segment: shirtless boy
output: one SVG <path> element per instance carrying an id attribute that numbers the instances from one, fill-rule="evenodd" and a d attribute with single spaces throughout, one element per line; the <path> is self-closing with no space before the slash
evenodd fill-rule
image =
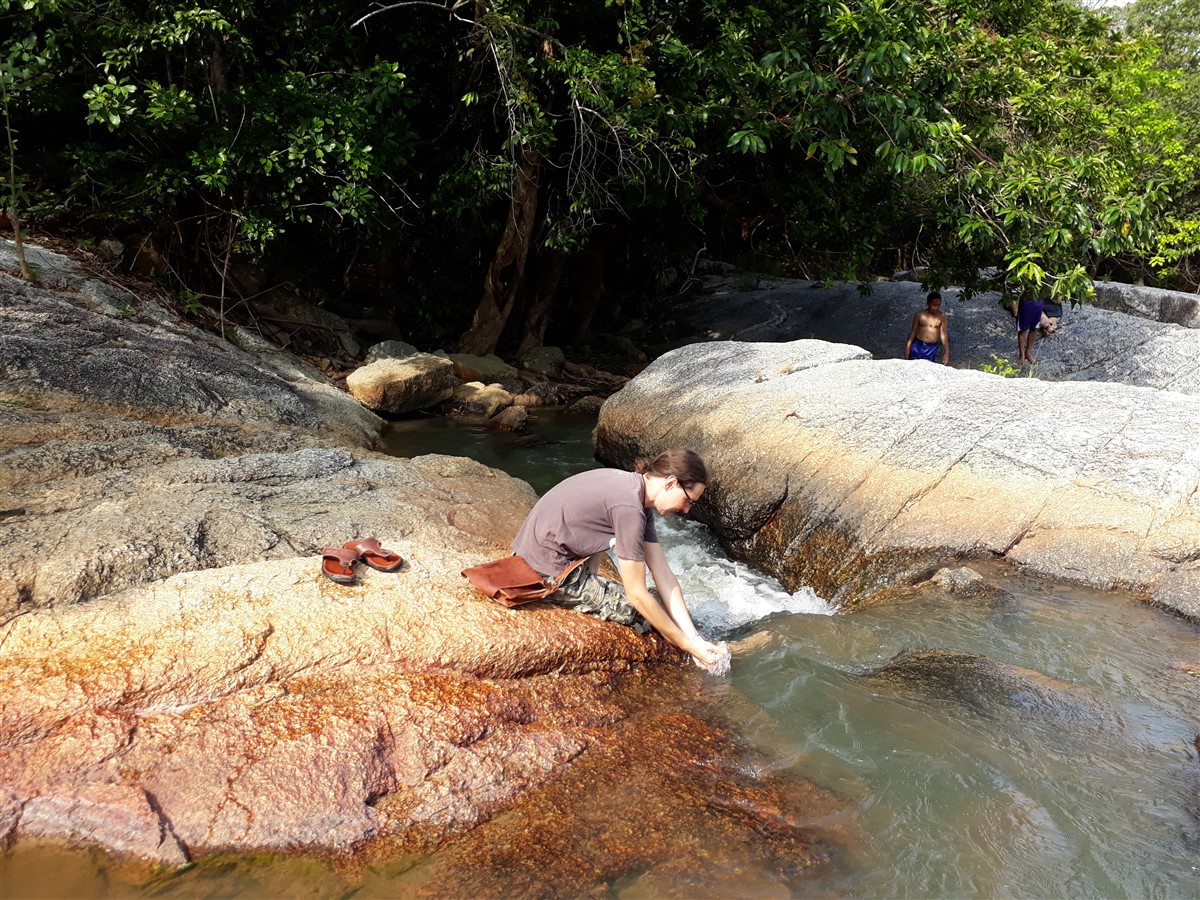
<path id="1" fill-rule="evenodd" d="M 947 315 L 941 311 L 942 298 L 938 291 L 928 293 L 926 309 L 918 311 L 914 317 L 906 345 L 905 359 L 922 359 L 935 363 L 938 344 L 942 345 L 944 353 L 942 364 L 949 365 L 950 350 L 947 329 Z"/>

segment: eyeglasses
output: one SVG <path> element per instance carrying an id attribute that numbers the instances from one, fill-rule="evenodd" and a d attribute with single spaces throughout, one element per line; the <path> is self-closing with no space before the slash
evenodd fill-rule
<path id="1" fill-rule="evenodd" d="M 678 486 L 684 494 L 688 504 L 688 509 L 697 502 L 699 498 L 693 498 L 689 493 L 683 483 L 677 481 Z"/>

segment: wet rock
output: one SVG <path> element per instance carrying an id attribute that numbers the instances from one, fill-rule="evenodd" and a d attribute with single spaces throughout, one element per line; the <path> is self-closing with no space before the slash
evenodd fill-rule
<path id="1" fill-rule="evenodd" d="M 623 888 L 635 896 L 692 897 L 697 883 L 714 896 L 794 896 L 806 872 L 829 861 L 846 835 L 813 824 L 839 807 L 836 798 L 806 781 L 769 774 L 772 768 L 724 731 L 689 713 L 687 699 L 672 697 L 657 678 L 641 699 L 620 698 L 625 705 L 638 710 L 620 735 L 611 733 L 592 743 L 561 776 L 533 792 L 518 815 L 494 819 L 443 848 L 421 893 L 429 897 L 524 897 L 601 896 Z"/>
<path id="2" fill-rule="evenodd" d="M 487 421 L 486 428 L 497 431 L 519 431 L 525 428 L 528 420 L 528 413 L 524 407 L 514 405 L 505 409 Z"/>
<path id="3" fill-rule="evenodd" d="M 153 808 L 148 794 L 143 789 L 108 783 L 90 783 L 66 790 L 53 791 L 33 796 L 23 802 L 16 830 L 18 838 L 61 838 L 98 844 L 120 853 L 128 853 L 168 865 L 182 865 L 189 860 L 187 852 L 173 832 L 170 822 Z"/>
<path id="4" fill-rule="evenodd" d="M 525 391 L 514 397 L 514 404 L 522 407 L 531 408 L 545 407 L 558 405 L 561 401 L 559 391 L 556 385 L 548 381 L 541 381 L 529 385 Z"/>
<path id="5" fill-rule="evenodd" d="M 521 367 L 538 374 L 553 378 L 560 374 L 566 361 L 566 357 L 560 347 L 536 347 L 523 354 L 520 360 Z"/>
<path id="6" fill-rule="evenodd" d="M 18 797 L 10 791 L 0 792 L 0 851 L 7 851 L 15 840 L 18 823 L 19 824 L 22 805 Z"/>
<path id="7" fill-rule="evenodd" d="M 864 675 L 874 680 L 890 682 L 913 689 L 930 698 L 964 704 L 983 714 L 1014 713 L 1023 718 L 1103 726 L 1117 722 L 1116 712 L 1105 707 L 1090 693 L 1076 686 L 1026 668 L 1001 662 L 988 657 L 939 648 L 904 652 L 885 665 Z"/>
<path id="8" fill-rule="evenodd" d="M 597 415 L 604 402 L 604 398 L 598 397 L 593 395 L 589 395 L 579 399 L 573 403 L 568 407 L 568 411 L 574 414 L 593 416 Z"/>
<path id="9" fill-rule="evenodd" d="M 504 446 L 521 449 L 534 449 L 540 447 L 552 445 L 556 443 L 540 433 L 530 433 L 528 434 L 515 436 L 504 441 Z"/>
<path id="10" fill-rule="evenodd" d="M 468 414 L 480 414 L 491 417 L 501 410 L 513 405 L 514 396 L 498 384 L 483 384 L 476 381 L 456 386 L 452 397 L 443 403 L 440 409 L 445 412 Z"/>
<path id="11" fill-rule="evenodd" d="M 775 574 L 790 591 L 805 585 L 846 605 L 890 585 L 896 572 L 924 567 L 936 560 L 1001 556 L 1037 574 L 1107 588 L 1119 586 L 1145 592 L 1151 600 L 1192 618 L 1200 584 L 1200 456 L 1200 398 L 1112 384 L 1011 379 L 896 360 L 871 360 L 860 347 L 796 340 L 787 344 L 723 342 L 689 345 L 662 356 L 603 405 L 595 434 L 598 459 L 621 467 L 673 445 L 692 447 L 704 456 L 714 480 L 692 513 L 713 528 L 730 550 Z"/>
<path id="12" fill-rule="evenodd" d="M 369 409 L 394 414 L 400 414 L 429 408 L 451 397 L 457 384 L 452 363 L 446 358 L 429 354 L 417 354 L 403 359 L 383 358 L 358 368 L 347 377 L 347 388 L 353 397 Z"/>
<path id="13" fill-rule="evenodd" d="M 976 571 L 968 567 L 940 568 L 928 582 L 935 585 L 942 591 L 956 597 L 997 601 L 1007 598 L 1006 592 L 990 584 Z"/>

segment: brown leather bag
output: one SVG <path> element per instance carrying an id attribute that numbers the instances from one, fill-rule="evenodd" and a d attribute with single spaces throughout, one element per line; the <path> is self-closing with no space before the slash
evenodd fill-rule
<path id="1" fill-rule="evenodd" d="M 569 573 L 587 559 L 581 559 L 571 564 L 562 571 L 557 578 L 550 580 L 544 579 L 517 554 L 462 570 L 463 576 L 467 578 L 475 588 L 488 597 L 510 608 L 545 598 L 555 592 Z"/>

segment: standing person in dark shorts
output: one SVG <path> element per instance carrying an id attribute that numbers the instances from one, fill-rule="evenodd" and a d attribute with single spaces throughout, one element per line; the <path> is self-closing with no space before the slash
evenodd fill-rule
<path id="1" fill-rule="evenodd" d="M 1044 302 L 1041 298 L 1028 297 L 1023 293 L 1018 301 L 1016 318 L 1018 331 L 1017 338 L 1019 356 L 1018 365 L 1026 363 L 1033 366 L 1036 362 L 1031 354 L 1041 324 Z"/>
<path id="2" fill-rule="evenodd" d="M 1043 309 L 1038 330 L 1043 339 L 1058 330 L 1063 313 L 1062 303 L 1050 300 L 1046 300 L 1043 305 Z"/>
<path id="3" fill-rule="evenodd" d="M 693 623 L 676 576 L 670 568 L 656 532 L 653 515 L 686 514 L 706 489 L 708 474 L 702 459 L 691 450 L 667 450 L 651 460 L 638 459 L 635 472 L 612 469 L 597 469 L 571 476 L 547 492 L 532 509 L 511 546 L 536 572 L 549 579 L 577 560 L 589 558 L 589 563 L 573 570 L 547 602 L 572 608 L 645 631 L 652 627 L 671 643 L 690 654 L 698 666 L 710 671 L 728 659 L 728 646 L 703 639 Z M 610 549 L 616 552 L 620 582 L 595 574 L 602 554 Z M 646 585 L 647 568 L 654 580 L 657 598 Z"/>
<path id="4" fill-rule="evenodd" d="M 948 365 L 950 354 L 946 314 L 941 310 L 942 298 L 938 290 L 928 293 L 926 308 L 915 314 L 906 345 L 905 359 L 921 359 L 936 363 L 938 343 L 942 345 L 944 353 L 943 364 Z"/>

